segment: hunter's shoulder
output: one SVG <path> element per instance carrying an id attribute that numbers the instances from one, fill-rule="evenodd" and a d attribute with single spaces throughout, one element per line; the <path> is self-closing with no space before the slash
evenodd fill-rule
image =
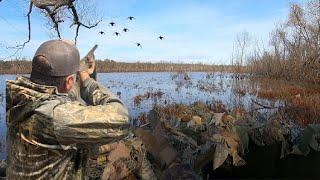
<path id="1" fill-rule="evenodd" d="M 57 109 L 57 107 L 67 103 L 75 103 L 80 104 L 76 102 L 74 102 L 66 95 L 51 95 L 48 99 L 44 100 L 41 101 L 39 105 L 35 110 L 36 113 L 38 113 L 51 117 L 53 117 L 53 112 L 56 107 Z"/>
<path id="2" fill-rule="evenodd" d="M 15 80 L 7 80 L 6 82 L 6 86 L 8 91 L 18 91 L 16 92 L 24 91 L 28 91 L 28 93 L 32 93 L 31 92 L 35 93 L 54 94 L 58 94 L 58 90 L 57 89 L 55 86 L 50 86 L 42 85 L 32 82 L 28 77 L 20 76 L 22 75 L 17 75 Z"/>
<path id="3" fill-rule="evenodd" d="M 30 80 L 29 78 L 17 75 L 16 79 L 14 80 L 7 80 L 6 83 L 6 93 L 7 109 L 9 109 L 15 107 L 19 104 L 26 104 L 25 109 L 35 108 L 42 104 L 45 101 L 56 99 L 56 97 L 62 96 L 66 96 L 65 95 L 59 94 L 56 87 L 52 86 L 46 86 L 37 84 L 31 81 Z M 64 98 L 58 98 L 60 99 L 64 99 L 68 97 L 62 97 Z"/>

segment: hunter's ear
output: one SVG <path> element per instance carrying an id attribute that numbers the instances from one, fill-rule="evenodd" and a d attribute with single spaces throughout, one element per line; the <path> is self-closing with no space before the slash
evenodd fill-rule
<path id="1" fill-rule="evenodd" d="M 72 76 L 68 76 L 66 79 L 66 85 L 68 85 L 73 84 L 74 80 L 74 77 Z"/>
<path id="2" fill-rule="evenodd" d="M 72 87 L 74 83 L 74 78 L 71 74 L 71 76 L 69 76 L 66 78 L 65 85 L 66 90 L 69 91 Z"/>

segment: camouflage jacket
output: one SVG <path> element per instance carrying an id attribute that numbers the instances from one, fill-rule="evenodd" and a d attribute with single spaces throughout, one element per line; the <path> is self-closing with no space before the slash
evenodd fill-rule
<path id="1" fill-rule="evenodd" d="M 76 88 L 71 91 L 73 95 L 77 94 L 80 95 L 84 102 L 74 101 L 80 97 L 71 97 L 66 94 L 62 94 L 58 93 L 56 87 L 39 85 L 32 82 L 27 78 L 18 75 L 16 81 L 6 81 L 7 95 L 7 120 L 8 155 L 7 159 L 8 165 L 6 174 L 8 179 L 83 179 L 87 157 L 90 152 L 96 153 L 99 145 L 114 142 L 126 136 L 128 132 L 128 112 L 120 100 L 114 96 L 111 92 L 90 78 L 85 81 L 81 88 Z M 88 106 L 82 104 L 86 102 Z"/>

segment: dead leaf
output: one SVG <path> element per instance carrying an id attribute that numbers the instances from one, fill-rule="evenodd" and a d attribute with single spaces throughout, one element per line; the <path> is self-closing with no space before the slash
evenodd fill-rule
<path id="1" fill-rule="evenodd" d="M 202 120 L 201 117 L 197 116 L 193 116 L 192 119 L 192 121 L 194 121 L 196 125 L 201 125 L 202 124 Z"/>
<path id="2" fill-rule="evenodd" d="M 115 149 L 109 153 L 108 158 L 107 156 L 108 161 L 113 162 L 114 162 L 121 158 L 130 158 L 130 152 L 128 148 L 126 147 L 124 143 L 119 143 Z"/>
<path id="3" fill-rule="evenodd" d="M 225 113 L 214 113 L 214 114 L 213 118 L 209 124 L 209 125 L 213 124 L 217 126 L 220 126 L 224 124 L 222 121 L 222 118 Z"/>
<path id="4" fill-rule="evenodd" d="M 188 122 L 192 120 L 192 119 L 191 115 L 183 115 L 181 118 L 181 122 Z"/>
<path id="5" fill-rule="evenodd" d="M 229 149 L 227 145 L 225 144 L 227 143 L 222 142 L 221 143 L 217 143 L 216 146 L 213 159 L 213 170 L 217 169 L 219 167 L 224 163 L 227 158 L 229 154 Z"/>
<path id="6" fill-rule="evenodd" d="M 101 179 L 104 180 L 117 180 L 126 179 L 130 179 L 130 172 L 127 168 L 124 162 L 122 161 L 118 161 L 114 163 L 107 163 L 107 164 L 102 175 Z"/>

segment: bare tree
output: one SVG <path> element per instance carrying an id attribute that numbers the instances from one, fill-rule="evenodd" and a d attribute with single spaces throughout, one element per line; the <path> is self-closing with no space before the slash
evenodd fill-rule
<path id="1" fill-rule="evenodd" d="M 96 14 L 93 13 L 97 12 L 85 6 L 89 4 L 90 0 L 77 0 L 79 1 L 73 0 L 29 0 L 28 12 L 26 16 L 28 24 L 28 36 L 27 40 L 22 43 L 12 47 L 6 47 L 9 49 L 15 49 L 15 52 L 10 57 L 14 56 L 18 52 L 24 48 L 26 44 L 30 42 L 32 37 L 31 35 L 32 30 L 31 13 L 34 8 L 38 9 L 42 12 L 44 16 L 48 18 L 48 21 L 50 25 L 54 30 L 57 36 L 57 37 L 61 39 L 60 27 L 60 23 L 67 21 L 71 21 L 70 24 L 70 28 L 75 26 L 75 33 L 74 40 L 76 44 L 79 33 L 80 26 L 82 27 L 90 29 L 97 26 L 103 19 L 95 16 Z M 94 16 L 94 18 L 91 17 Z"/>
<path id="2" fill-rule="evenodd" d="M 239 79 L 241 72 L 242 74 L 242 69 L 244 65 L 245 55 L 247 49 L 245 48 L 248 48 L 250 40 L 250 36 L 248 32 L 245 30 L 237 34 L 237 36 L 236 36 L 233 48 L 232 58 L 232 62 L 235 66 L 236 76 L 237 79 Z"/>
<path id="3" fill-rule="evenodd" d="M 320 83 L 320 0 L 309 0 L 305 5 L 291 4 L 291 9 L 287 20 L 279 25 L 271 34 L 270 41 L 270 46 L 273 51 L 264 51 L 263 55 L 252 64 L 254 71 L 258 74 L 266 75 L 270 77 L 281 78 L 288 80 L 304 81 L 316 84 Z"/>
<path id="4" fill-rule="evenodd" d="M 239 62 L 240 66 L 243 66 L 244 65 L 243 62 L 246 48 L 248 45 L 250 39 L 249 38 L 249 34 L 245 29 L 244 31 L 238 34 L 236 38 L 236 43 L 239 49 Z"/>

